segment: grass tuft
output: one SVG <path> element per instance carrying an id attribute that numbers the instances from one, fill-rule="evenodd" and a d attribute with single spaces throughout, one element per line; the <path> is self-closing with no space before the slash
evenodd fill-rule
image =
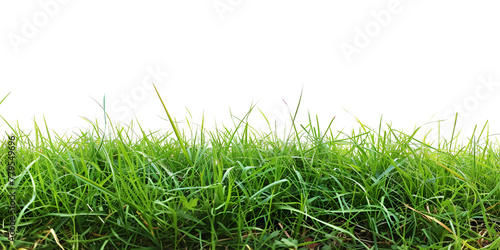
<path id="1" fill-rule="evenodd" d="M 319 118 L 308 115 L 308 124 L 296 124 L 300 102 L 291 118 L 290 133 L 280 138 L 274 131 L 264 132 L 254 129 L 248 121 L 254 105 L 240 118 L 233 116 L 234 128 L 223 127 L 214 131 L 206 131 L 203 124 L 197 131 L 188 121 L 190 138 L 180 131 L 157 91 L 173 131 L 166 134 L 144 130 L 137 121 L 142 138 L 132 140 L 133 123 L 127 128 L 110 125 L 114 133 L 106 135 L 97 123 L 90 122 L 93 130 L 70 136 L 44 136 L 35 121 L 34 141 L 18 127 L 10 126 L 17 138 L 16 165 L 17 205 L 16 240 L 10 243 L 7 238 L 8 224 L 4 221 L 0 243 L 2 248 L 23 249 L 299 249 L 496 249 L 500 247 L 500 157 L 498 143 L 491 139 L 486 126 L 463 145 L 459 145 L 454 128 L 448 141 L 443 136 L 436 147 L 416 138 L 419 128 L 407 134 L 388 126 L 373 129 L 363 123 L 359 131 L 334 131 L 334 116 L 326 128 L 320 128 Z M 6 138 L 0 146 L 1 180 L 2 193 L 8 192 L 7 165 L 8 149 Z M 9 196 L 3 195 L 0 200 L 2 218 L 9 218 Z M 50 132 L 44 119 L 45 131 Z"/>

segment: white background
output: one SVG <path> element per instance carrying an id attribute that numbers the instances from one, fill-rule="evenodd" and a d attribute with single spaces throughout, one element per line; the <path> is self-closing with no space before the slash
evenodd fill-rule
<path id="1" fill-rule="evenodd" d="M 44 130 L 44 116 L 50 130 L 91 129 L 92 125 L 81 117 L 86 117 L 103 125 L 103 112 L 97 101 L 101 104 L 106 96 L 106 110 L 114 123 L 129 123 L 136 117 L 144 129 L 170 129 L 165 113 L 152 86 L 155 82 L 172 116 L 181 122 L 191 113 L 193 122 L 200 122 L 203 113 L 208 128 L 213 130 L 216 123 L 231 127 L 229 109 L 240 119 L 254 102 L 278 127 L 289 123 L 286 102 L 293 111 L 303 87 L 303 98 L 298 117 L 301 122 L 306 122 L 307 111 L 318 115 L 324 125 L 335 115 L 333 129 L 349 132 L 356 127 L 356 117 L 369 126 L 376 128 L 382 114 L 384 123 L 409 133 L 416 126 L 423 126 L 422 131 L 437 127 L 435 121 L 445 119 L 441 127 L 443 135 L 450 136 L 455 112 L 459 112 L 459 126 L 467 137 L 475 124 L 482 126 L 489 119 L 491 134 L 500 131 L 500 31 L 500 3 L 496 1 L 426 1 L 422 0 L 346 1 L 302 1 L 280 0 L 273 1 L 239 0 L 175 1 L 109 1 L 42 0 L 38 1 L 0 1 L 0 99 L 11 93 L 0 106 L 0 115 L 12 125 L 18 123 L 21 129 L 34 129 L 34 120 Z M 254 127 L 264 129 L 265 121 L 256 109 L 251 116 Z M 2 119 L 0 130 L 11 131 Z"/>

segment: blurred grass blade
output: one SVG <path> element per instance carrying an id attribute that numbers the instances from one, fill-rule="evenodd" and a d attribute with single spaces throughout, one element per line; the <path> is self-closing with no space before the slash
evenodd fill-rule
<path id="1" fill-rule="evenodd" d="M 9 96 L 11 92 L 9 92 L 0 102 L 0 104 L 3 103 L 4 100 Z"/>

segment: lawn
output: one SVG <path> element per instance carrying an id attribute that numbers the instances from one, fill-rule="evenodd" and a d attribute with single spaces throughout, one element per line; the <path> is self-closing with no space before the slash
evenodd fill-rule
<path id="1" fill-rule="evenodd" d="M 419 128 L 411 133 L 404 133 L 380 122 L 379 127 L 374 129 L 362 124 L 359 130 L 344 132 L 333 129 L 336 120 L 328 117 L 330 126 L 320 127 L 319 117 L 308 116 L 308 124 L 297 124 L 298 106 L 290 115 L 291 126 L 286 134 L 276 134 L 270 121 L 268 132 L 254 129 L 247 119 L 254 109 L 239 118 L 233 117 L 235 126 L 209 131 L 203 125 L 182 131 L 163 105 L 170 121 L 168 134 L 147 130 L 139 125 L 115 126 L 109 119 L 105 125 L 113 129 L 111 135 L 102 134 L 106 130 L 92 122 L 93 129 L 69 136 L 51 133 L 44 137 L 37 124 L 31 135 L 7 123 L 11 130 L 3 138 L 0 150 L 2 196 L 0 201 L 2 222 L 1 246 L 5 249 L 267 249 L 499 249 L 500 242 L 500 154 L 498 141 L 488 134 L 487 126 L 479 127 L 465 144 L 458 141 L 458 128 L 448 131 L 435 142 L 427 142 L 425 137 L 415 138 Z M 12 213 L 10 209 L 11 199 L 15 200 L 15 240 L 8 241 Z M 15 197 L 11 196 L 8 166 L 15 166 Z M 138 126 L 141 132 L 139 139 L 132 136 L 133 126 Z"/>

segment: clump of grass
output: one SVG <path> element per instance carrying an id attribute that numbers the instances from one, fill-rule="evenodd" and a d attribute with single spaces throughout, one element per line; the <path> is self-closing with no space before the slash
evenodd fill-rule
<path id="1" fill-rule="evenodd" d="M 165 107 L 174 132 L 165 134 L 143 130 L 139 125 L 142 137 L 134 141 L 130 135 L 133 123 L 127 129 L 112 125 L 112 136 L 106 136 L 95 122 L 91 131 L 83 131 L 77 136 L 41 136 L 40 128 L 35 124 L 35 141 L 18 128 L 11 127 L 17 138 L 17 200 L 19 209 L 26 209 L 18 216 L 16 241 L 10 243 L 5 236 L 0 236 L 2 248 L 60 248 L 59 244 L 66 249 L 369 249 L 385 249 L 498 248 L 500 244 L 500 160 L 498 144 L 490 140 L 484 129 L 462 146 L 453 138 L 434 147 L 414 137 L 419 129 L 409 134 L 381 125 L 376 130 L 362 124 L 362 129 L 350 133 L 333 132 L 334 118 L 326 128 L 320 128 L 319 118 L 308 116 L 309 124 L 296 124 L 298 106 L 291 118 L 292 124 L 288 136 L 280 138 L 272 131 L 264 132 L 255 130 L 247 120 L 253 108 L 240 119 L 235 118 L 236 127 L 207 132 L 203 126 L 188 132 L 196 136 L 188 138 L 184 132 L 179 130 Z M 4 194 L 0 200 L 2 218 L 8 218 L 8 197 Z M 2 166 L 0 183 L 5 193 L 7 185 L 6 168 Z M 6 164 L 7 149 L 4 141 L 0 149 L 1 163 Z M 7 223 L 3 223 L 2 233 L 7 232 Z"/>

